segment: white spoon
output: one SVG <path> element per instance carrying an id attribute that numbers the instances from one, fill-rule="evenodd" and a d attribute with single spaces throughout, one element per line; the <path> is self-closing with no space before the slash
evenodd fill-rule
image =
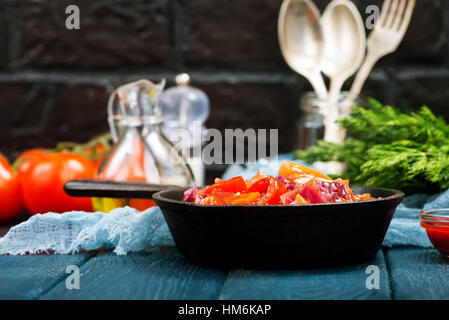
<path id="1" fill-rule="evenodd" d="M 293 70 L 307 78 L 311 84 L 319 98 L 325 100 L 327 99 L 327 90 L 321 72 L 321 63 L 324 47 L 323 37 L 320 24 L 320 13 L 314 4 L 309 0 L 284 0 L 281 7 L 278 20 L 278 36 L 281 49 L 283 56 L 287 63 Z"/>
<path id="2" fill-rule="evenodd" d="M 322 67 L 323 72 L 331 79 L 327 110 L 325 116 L 326 122 L 325 140 L 333 142 L 341 142 L 343 138 L 338 126 L 335 122 L 338 116 L 338 105 L 340 92 L 344 82 L 358 70 L 365 56 L 366 46 L 366 36 L 363 22 L 359 12 L 354 4 L 348 0 L 333 0 L 326 9 L 321 19 L 321 23 L 325 45 Z"/>

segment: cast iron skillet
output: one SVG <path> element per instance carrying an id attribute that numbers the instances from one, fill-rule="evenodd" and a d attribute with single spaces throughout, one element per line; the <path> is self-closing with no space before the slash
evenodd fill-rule
<path id="1" fill-rule="evenodd" d="M 150 198 L 153 194 L 153 199 L 161 209 L 179 251 L 190 261 L 194 263 L 223 267 L 274 267 L 278 268 L 323 267 L 343 265 L 364 261 L 373 257 L 379 250 L 396 208 L 405 196 L 401 191 L 377 188 L 352 187 L 353 191 L 359 194 L 368 192 L 377 199 L 359 202 L 301 205 L 251 206 L 236 205 L 218 206 L 206 206 L 182 201 L 184 189 L 172 186 L 151 185 L 140 183 L 127 183 L 104 181 L 78 181 L 67 182 L 65 189 L 68 194 L 76 196 L 96 196 L 138 198 Z"/>

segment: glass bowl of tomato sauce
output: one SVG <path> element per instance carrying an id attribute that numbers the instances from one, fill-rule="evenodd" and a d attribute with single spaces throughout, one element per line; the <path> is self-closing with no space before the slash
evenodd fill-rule
<path id="1" fill-rule="evenodd" d="M 441 252 L 444 256 L 449 258 L 449 208 L 447 209 L 436 209 L 424 210 L 420 212 L 420 224 L 426 231 L 429 239 L 436 249 Z"/>

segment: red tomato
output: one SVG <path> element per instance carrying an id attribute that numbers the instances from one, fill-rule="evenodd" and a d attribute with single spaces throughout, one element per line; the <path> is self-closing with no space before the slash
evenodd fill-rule
<path id="1" fill-rule="evenodd" d="M 93 161 L 95 165 L 97 170 L 106 155 L 106 147 L 102 144 L 98 144 L 97 146 L 84 149 L 83 151 L 86 156 Z"/>
<path id="2" fill-rule="evenodd" d="M 66 194 L 63 189 L 64 182 L 74 179 L 91 179 L 95 177 L 96 172 L 93 162 L 86 158 L 77 154 L 68 152 L 57 152 L 40 159 L 36 159 L 32 161 L 28 170 L 20 174 L 22 189 L 22 193 L 26 207 L 31 214 L 51 212 L 62 212 L 74 210 L 87 211 L 92 211 L 92 204 L 90 198 L 84 198 L 72 197 Z"/>
<path id="3" fill-rule="evenodd" d="M 130 199 L 129 202 L 129 206 L 138 210 L 139 211 L 144 211 L 151 207 L 157 206 L 156 205 L 156 204 L 153 200 L 147 199 Z"/>
<path id="4" fill-rule="evenodd" d="M 84 149 L 84 153 L 89 156 L 93 156 L 95 158 L 92 160 L 96 160 L 99 158 L 103 157 L 106 152 L 106 147 L 102 144 L 101 143 L 93 147 L 91 147 Z"/>
<path id="5" fill-rule="evenodd" d="M 31 149 L 24 152 L 19 155 L 16 159 L 14 163 L 14 165 L 18 167 L 17 168 L 19 175 L 24 172 L 28 170 L 32 162 L 37 159 L 42 159 L 48 156 L 51 152 L 49 149 L 39 148 L 35 149 Z"/>
<path id="6" fill-rule="evenodd" d="M 18 218 L 24 209 L 23 204 L 20 188 L 20 183 L 17 174 L 16 174 L 6 158 L 0 155 L 0 222 L 4 222 L 10 220 Z"/>

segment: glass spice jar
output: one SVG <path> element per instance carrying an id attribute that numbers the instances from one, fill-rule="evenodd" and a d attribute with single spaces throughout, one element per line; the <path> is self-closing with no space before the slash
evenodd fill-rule
<path id="1" fill-rule="evenodd" d="M 298 133 L 299 139 L 299 143 L 298 148 L 302 150 L 306 150 L 311 146 L 316 145 L 318 141 L 324 138 L 324 118 L 321 112 L 322 108 L 320 106 L 321 102 L 314 92 L 306 92 L 301 96 L 300 101 L 300 109 L 302 114 L 297 124 Z"/>
<path id="2" fill-rule="evenodd" d="M 330 119 L 327 119 L 330 113 L 327 105 L 327 101 L 318 98 L 315 92 L 305 92 L 300 99 L 300 109 L 302 114 L 297 124 L 299 138 L 298 149 L 305 150 L 317 144 L 319 140 L 326 140 L 331 142 L 342 143 L 346 135 L 345 130 L 337 124 L 328 129 L 329 125 L 327 127 L 325 122 L 329 123 Z M 360 103 L 360 98 L 353 102 L 345 100 L 349 92 L 341 92 L 339 99 L 338 110 L 334 115 L 335 119 L 333 121 L 341 119 L 350 115 L 352 105 Z"/>

